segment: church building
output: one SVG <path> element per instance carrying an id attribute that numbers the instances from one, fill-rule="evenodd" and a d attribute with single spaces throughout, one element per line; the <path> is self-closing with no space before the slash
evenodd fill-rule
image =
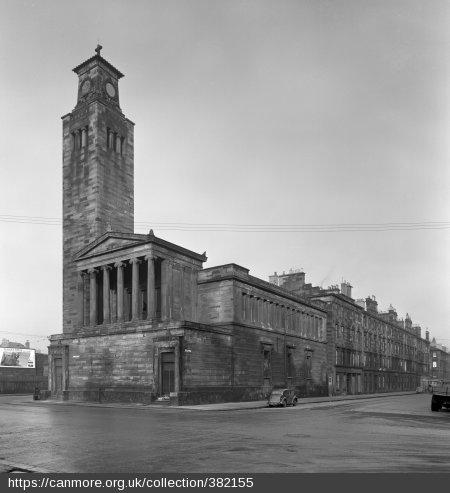
<path id="1" fill-rule="evenodd" d="M 249 270 L 234 263 L 205 269 L 206 256 L 160 238 L 152 230 L 147 234 L 134 234 L 134 123 L 122 113 L 119 97 L 119 81 L 124 75 L 103 57 L 99 45 L 94 55 L 73 69 L 78 78 L 77 103 L 72 112 L 63 116 L 63 331 L 50 337 L 49 356 L 49 389 L 53 396 L 76 400 L 153 402 L 166 400 L 176 404 L 262 399 L 275 387 L 294 387 L 300 395 L 326 395 L 328 391 L 328 373 L 326 346 L 326 312 L 323 304 L 302 298 L 286 289 L 250 275 Z"/>

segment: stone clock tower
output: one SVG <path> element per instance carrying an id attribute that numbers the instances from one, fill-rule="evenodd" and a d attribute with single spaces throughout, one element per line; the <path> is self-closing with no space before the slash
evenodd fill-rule
<path id="1" fill-rule="evenodd" d="M 63 333 L 73 332 L 77 325 L 77 292 L 81 280 L 72 261 L 76 253 L 107 231 L 114 231 L 132 233 L 134 228 L 134 124 L 124 116 L 120 108 L 118 83 L 123 74 L 101 56 L 100 52 L 102 47 L 98 45 L 95 55 L 73 69 L 78 76 L 78 89 L 77 104 L 72 112 L 62 117 L 63 125 Z"/>

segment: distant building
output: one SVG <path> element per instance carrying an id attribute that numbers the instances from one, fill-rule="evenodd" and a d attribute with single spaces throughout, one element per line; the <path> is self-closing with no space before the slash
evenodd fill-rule
<path id="1" fill-rule="evenodd" d="M 36 387 L 40 389 L 48 389 L 48 355 L 39 353 L 30 347 L 29 340 L 24 344 L 3 339 L 0 345 L 0 394 L 11 393 L 33 393 Z"/>
<path id="2" fill-rule="evenodd" d="M 29 341 L 26 341 L 25 344 L 20 343 L 8 340 L 9 339 L 3 338 L 1 343 L 0 346 L 0 347 L 21 348 L 30 348 L 30 344 Z"/>
<path id="3" fill-rule="evenodd" d="M 434 379 L 450 379 L 449 354 L 446 347 L 436 342 L 435 338 L 433 338 L 430 345 L 431 363 L 431 377 Z"/>

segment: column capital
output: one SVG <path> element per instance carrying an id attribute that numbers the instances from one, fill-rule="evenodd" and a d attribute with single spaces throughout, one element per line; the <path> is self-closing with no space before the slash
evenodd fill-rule
<path id="1" fill-rule="evenodd" d="M 123 267 L 125 265 L 124 262 L 120 261 L 117 262 L 113 265 L 117 268 Z"/>
<path id="2" fill-rule="evenodd" d="M 150 261 L 150 260 L 154 260 L 156 257 L 154 253 L 152 252 L 149 253 L 145 255 L 145 260 Z"/>
<path id="3" fill-rule="evenodd" d="M 131 264 L 138 264 L 142 261 L 139 258 L 135 257 L 130 259 L 127 261 Z"/>
<path id="4" fill-rule="evenodd" d="M 84 278 L 90 277 L 89 276 L 89 275 L 88 271 L 84 270 L 83 271 L 79 271 L 79 275 Z"/>
<path id="5" fill-rule="evenodd" d="M 91 275 L 91 276 L 96 274 L 98 271 L 98 269 L 96 268 L 92 268 L 88 269 L 87 273 Z"/>
<path id="6" fill-rule="evenodd" d="M 105 265 L 101 266 L 101 268 L 104 272 L 105 271 L 111 270 L 111 266 L 109 265 Z"/>

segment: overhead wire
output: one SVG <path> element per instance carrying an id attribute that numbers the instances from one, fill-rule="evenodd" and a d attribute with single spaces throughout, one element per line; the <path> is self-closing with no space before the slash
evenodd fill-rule
<path id="1" fill-rule="evenodd" d="M 321 232 L 325 233 L 340 232 L 358 232 L 373 231 L 377 232 L 396 231 L 441 230 L 450 229 L 450 221 L 395 222 L 367 223 L 345 223 L 323 224 L 247 224 L 225 223 L 198 223 L 184 222 L 134 221 L 136 228 L 153 228 L 163 231 L 230 232 L 247 233 L 272 233 Z M 61 218 L 37 216 L 25 216 L 0 214 L 0 222 L 24 224 L 33 224 L 57 226 L 62 226 Z"/>

